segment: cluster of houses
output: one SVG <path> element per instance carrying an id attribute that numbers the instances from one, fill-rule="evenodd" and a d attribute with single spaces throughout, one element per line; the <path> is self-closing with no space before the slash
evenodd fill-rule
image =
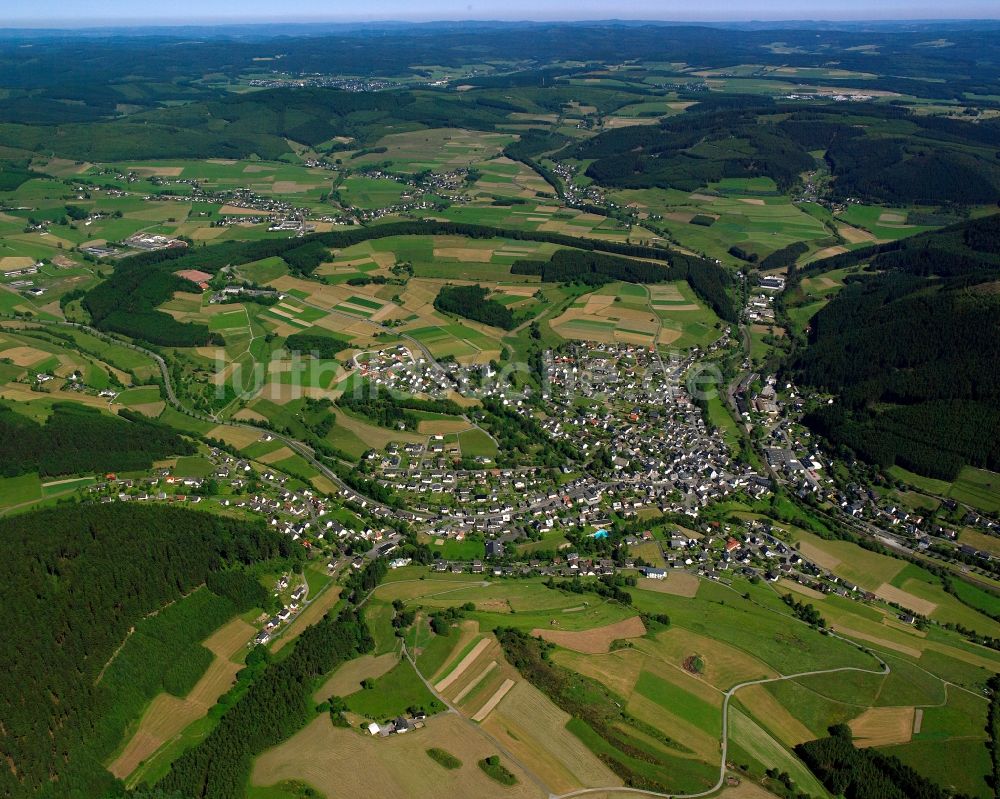
<path id="1" fill-rule="evenodd" d="M 308 593 L 308 586 L 303 583 L 291 591 L 288 601 L 276 614 L 268 618 L 263 627 L 254 638 L 254 645 L 266 645 L 274 636 L 282 625 L 287 624 L 298 612 Z M 289 575 L 284 575 L 278 581 L 275 592 L 276 597 L 289 590 L 291 580 Z"/>
<path id="2" fill-rule="evenodd" d="M 949 546 L 964 558 L 987 562 L 993 559 L 990 553 L 956 543 L 959 535 L 954 525 L 946 526 L 935 520 L 936 515 L 906 507 L 871 488 L 849 481 L 838 481 L 827 467 L 828 460 L 807 428 L 800 421 L 806 403 L 796 386 L 790 382 L 780 386 L 774 375 L 763 376 L 749 371 L 736 385 L 733 398 L 747 428 L 755 426 L 765 431 L 761 441 L 761 450 L 771 476 L 800 498 L 816 500 L 831 512 L 839 513 L 844 521 L 860 531 L 874 536 L 887 546 L 923 551 L 937 544 Z M 962 526 L 976 528 L 989 535 L 1000 535 L 1000 523 L 969 511 L 961 521 Z M 945 499 L 941 503 L 941 513 L 952 514 L 959 507 L 953 500 Z"/>
<path id="3" fill-rule="evenodd" d="M 433 362 L 423 357 L 416 357 L 407 346 L 399 344 L 385 348 L 360 352 L 354 356 L 353 363 L 359 376 L 368 380 L 373 385 L 390 390 L 418 394 L 438 395 L 452 390 L 454 386 L 443 371 Z"/>
<path id="4" fill-rule="evenodd" d="M 749 297 L 745 310 L 745 315 L 748 320 L 753 323 L 765 325 L 775 325 L 774 296 L 767 291 L 758 291 Z"/>
<path id="5" fill-rule="evenodd" d="M 212 294 L 209 302 L 214 304 L 230 302 L 237 298 L 247 297 L 264 298 L 273 298 L 276 300 L 282 300 L 286 295 L 274 289 L 260 288 L 255 288 L 238 285 L 230 285 Z"/>
<path id="6" fill-rule="evenodd" d="M 257 88 L 301 88 L 305 87 L 328 88 L 334 88 L 352 92 L 372 92 L 395 88 L 398 84 L 389 80 L 374 78 L 346 78 L 334 76 L 314 74 L 291 78 L 278 76 L 265 78 L 255 78 L 247 82 L 249 86 Z M 308 162 L 308 166 L 314 165 Z"/>
<path id="7" fill-rule="evenodd" d="M 15 278 L 37 274 L 42 266 L 42 262 L 39 261 L 29 265 L 12 269 L 4 270 L 2 275 L 6 279 Z"/>
<path id="8" fill-rule="evenodd" d="M 664 364 L 656 352 L 632 345 L 580 344 L 573 352 L 552 357 L 548 369 L 550 392 L 542 396 L 550 403 L 543 426 L 553 438 L 571 440 L 586 454 L 602 451 L 608 454 L 615 478 L 602 488 L 614 511 L 622 510 L 612 503 L 638 499 L 663 511 L 696 516 L 699 508 L 737 492 L 759 497 L 769 493 L 770 481 L 746 465 L 734 461 L 720 431 L 708 428 L 700 409 L 693 401 L 682 378 L 698 356 L 697 352 Z M 604 400 L 583 408 L 574 405 L 577 396 Z"/>
<path id="9" fill-rule="evenodd" d="M 555 162 L 552 168 L 563 184 L 563 197 L 566 203 L 571 206 L 580 206 L 587 205 L 599 207 L 614 206 L 607 198 L 603 190 L 595 182 L 585 186 L 581 186 L 575 182 L 576 166 L 560 162 Z"/>

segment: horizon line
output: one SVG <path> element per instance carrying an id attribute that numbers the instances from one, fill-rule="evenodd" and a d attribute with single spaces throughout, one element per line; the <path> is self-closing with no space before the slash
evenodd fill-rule
<path id="1" fill-rule="evenodd" d="M 317 25 L 346 27 L 371 26 L 495 25 L 608 25 L 613 24 L 709 27 L 756 24 L 798 26 L 805 27 L 821 25 L 893 25 L 947 23 L 1000 23 L 1000 17 L 971 16 L 896 18 L 889 17 L 788 19 L 779 17 L 773 18 L 741 17 L 707 19 L 633 18 L 527 18 L 519 19 L 475 18 L 428 19 L 389 17 L 304 16 L 274 18 L 263 16 L 249 19 L 233 16 L 207 17 L 186 19 L 142 17 L 95 20 L 91 17 L 70 17 L 55 21 L 28 19 L 12 20 L 0 26 L 0 32 L 28 30 L 47 31 L 95 31 L 113 28 L 129 29 L 144 28 L 162 29 L 203 28 L 259 28 L 271 26 L 294 26 Z"/>

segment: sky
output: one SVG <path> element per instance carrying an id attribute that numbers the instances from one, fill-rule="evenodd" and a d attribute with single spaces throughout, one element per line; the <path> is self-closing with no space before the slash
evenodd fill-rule
<path id="1" fill-rule="evenodd" d="M 447 20 L 567 20 L 610 19 L 700 21 L 797 20 L 805 19 L 850 20 L 996 18 L 1000 15 L 1000 0 L 842 0 L 821 4 L 792 0 L 593 0 L 366 0 L 288 0 L 277 4 L 270 0 L 142 0 L 92 0 L 83 4 L 77 0 L 0 0 L 0 27 L 24 25 L 43 26 L 151 23 L 259 22 L 270 21 L 298 22 L 315 20 L 349 22 L 376 20 L 432 21 Z"/>

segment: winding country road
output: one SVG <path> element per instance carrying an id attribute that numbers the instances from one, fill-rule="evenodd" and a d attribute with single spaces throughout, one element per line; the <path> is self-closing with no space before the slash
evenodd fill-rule
<path id="1" fill-rule="evenodd" d="M 722 720 L 721 759 L 719 779 L 715 785 L 702 792 L 686 794 L 670 794 L 635 788 L 610 786 L 606 787 L 586 788 L 558 795 L 550 794 L 550 799 L 562 799 L 599 793 L 629 793 L 666 799 L 697 799 L 708 796 L 718 791 L 724 786 L 726 775 L 729 737 L 728 728 L 729 707 L 732 699 L 739 690 L 747 687 L 813 676 L 846 672 L 856 672 L 868 674 L 885 675 L 891 673 L 888 664 L 878 658 L 882 665 L 882 670 L 863 669 L 858 667 L 841 667 L 832 669 L 807 671 L 788 675 L 744 682 L 734 686 L 726 692 L 723 705 Z"/>
<path id="2" fill-rule="evenodd" d="M 246 429 L 269 434 L 279 440 L 294 452 L 303 458 L 340 489 L 360 498 L 370 507 L 382 514 L 396 516 L 410 521 L 430 519 L 431 515 L 415 511 L 401 512 L 362 494 L 348 485 L 332 470 L 316 458 L 314 450 L 306 443 L 269 429 L 239 422 L 221 421 L 207 414 L 200 413 L 186 407 L 178 398 L 165 360 L 157 353 L 135 344 L 109 335 L 92 327 L 80 323 L 45 320 L 30 320 L 30 324 L 54 327 L 68 327 L 77 329 L 103 341 L 131 349 L 148 357 L 156 363 L 160 371 L 167 400 L 176 410 L 192 418 L 219 426 L 224 426 L 240 429 Z"/>
<path id="3" fill-rule="evenodd" d="M 814 676 L 850 672 L 887 676 L 891 671 L 889 665 L 872 650 L 865 650 L 879 661 L 882 668 L 878 670 L 855 667 L 841 667 L 806 671 L 775 677 L 741 682 L 725 692 L 722 712 L 721 758 L 718 781 L 711 787 L 698 793 L 663 793 L 645 789 L 620 786 L 587 787 L 561 794 L 553 794 L 540 778 L 508 750 L 492 735 L 462 714 L 448 699 L 438 692 L 432 684 L 420 671 L 405 645 L 405 640 L 402 644 L 402 653 L 409 660 L 418 676 L 429 691 L 453 713 L 458 714 L 468 726 L 487 739 L 506 757 L 517 766 L 551 799 L 571 799 L 575 797 L 597 794 L 611 794 L 626 793 L 663 799 L 701 799 L 717 792 L 724 786 L 727 769 L 729 738 L 729 710 L 732 699 L 741 690 L 748 687 Z M 851 640 L 830 632 L 831 636 L 842 640 L 860 650 L 865 649 Z"/>

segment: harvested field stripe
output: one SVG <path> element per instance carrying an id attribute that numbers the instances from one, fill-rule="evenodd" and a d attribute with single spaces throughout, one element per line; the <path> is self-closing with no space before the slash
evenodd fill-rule
<path id="1" fill-rule="evenodd" d="M 447 689 L 451 684 L 461 677 L 464 672 L 491 643 L 491 638 L 484 638 L 466 655 L 450 673 L 435 685 L 435 690 L 440 693 Z"/>
<path id="2" fill-rule="evenodd" d="M 836 625 L 836 631 L 838 634 L 868 642 L 869 643 L 902 653 L 916 659 L 921 658 L 922 652 L 916 648 L 848 628 L 841 625 Z"/>
<path id="3" fill-rule="evenodd" d="M 476 678 L 459 693 L 453 700 L 453 704 L 458 704 L 475 688 L 488 676 L 493 669 L 497 668 L 498 664 L 495 660 L 489 663 Z"/>
<path id="4" fill-rule="evenodd" d="M 600 627 L 582 631 L 568 631 L 536 628 L 531 631 L 531 635 L 540 637 L 565 648 L 588 654 L 608 653 L 612 641 L 619 639 L 636 638 L 645 635 L 646 629 L 639 616 L 634 617 Z"/>
<path id="5" fill-rule="evenodd" d="M 493 695 L 472 718 L 473 721 L 482 722 L 499 703 L 515 684 L 514 680 L 508 678 Z"/>

